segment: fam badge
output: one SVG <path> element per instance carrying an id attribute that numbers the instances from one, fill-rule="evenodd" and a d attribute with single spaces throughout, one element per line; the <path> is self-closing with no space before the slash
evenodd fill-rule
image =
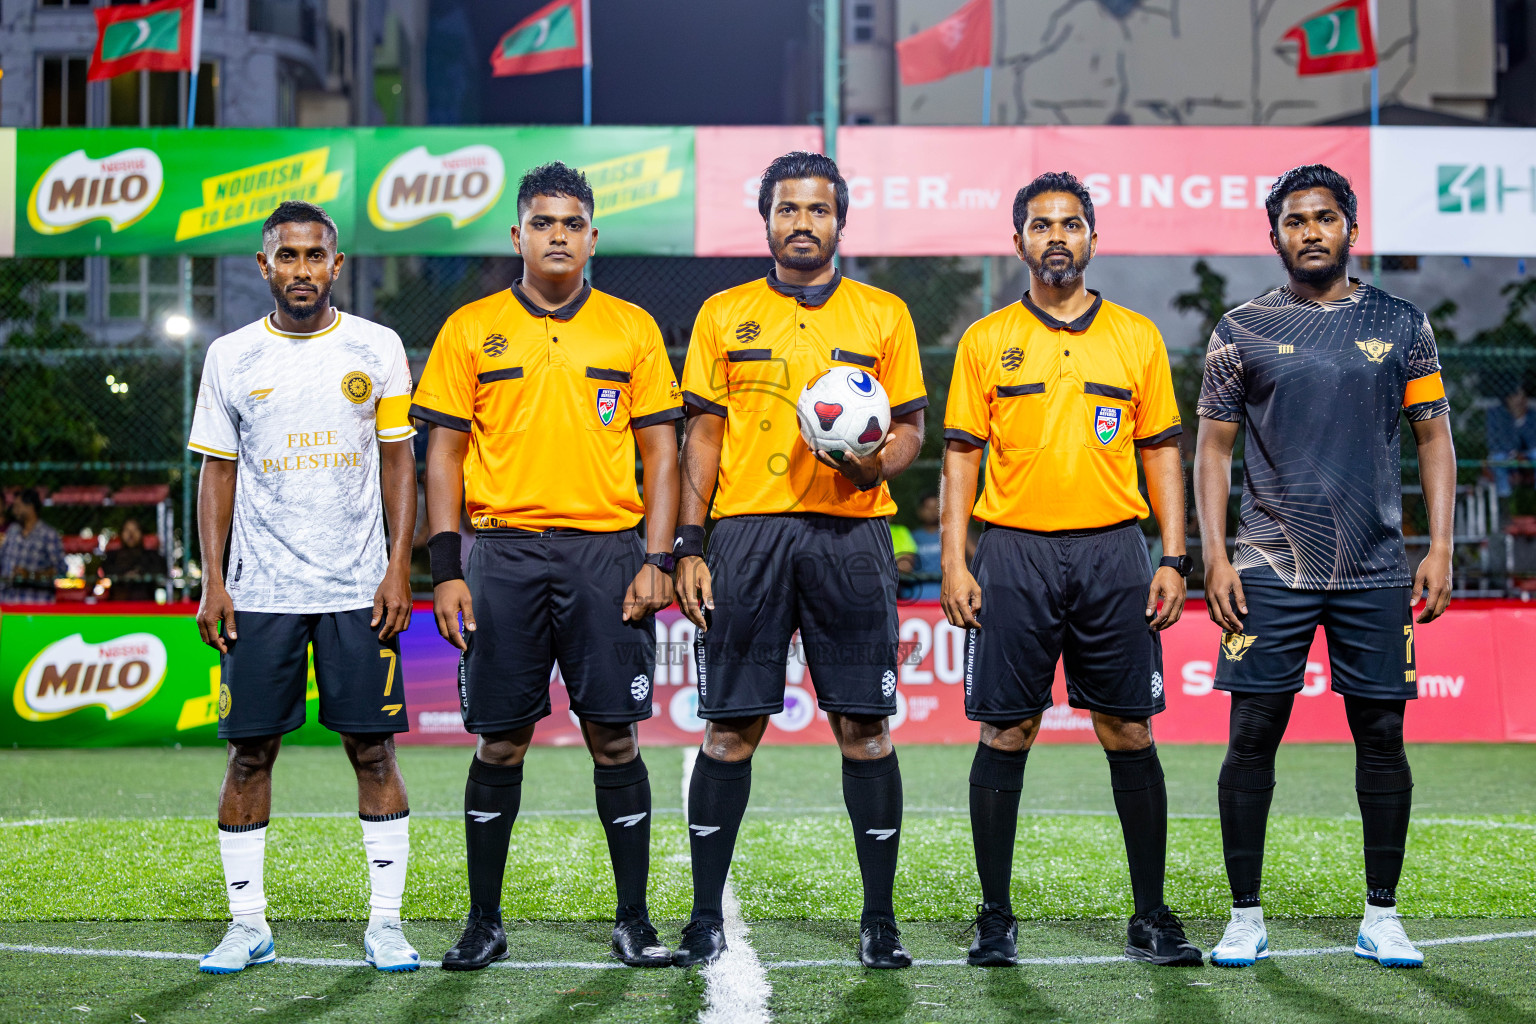
<path id="1" fill-rule="evenodd" d="M 1117 436 L 1121 426 L 1122 416 L 1122 408 L 1101 406 L 1096 406 L 1094 425 L 1095 435 L 1101 444 L 1108 445 Z"/>
<path id="2" fill-rule="evenodd" d="M 615 416 L 617 408 L 619 393 L 617 389 L 609 388 L 600 388 L 597 393 L 596 404 L 597 415 L 602 425 L 606 426 L 611 424 Z"/>

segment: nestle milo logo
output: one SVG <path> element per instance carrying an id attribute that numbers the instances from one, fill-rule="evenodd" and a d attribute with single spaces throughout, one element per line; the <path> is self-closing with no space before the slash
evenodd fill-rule
<path id="1" fill-rule="evenodd" d="M 79 633 L 51 643 L 35 656 L 17 680 L 13 697 L 15 711 L 24 719 L 36 722 L 54 719 L 93 705 L 103 707 L 109 720 L 127 713 L 147 701 L 159 688 L 168 670 L 168 656 L 163 642 L 151 633 L 133 633 L 100 643 L 87 643 Z"/>
<path id="2" fill-rule="evenodd" d="M 489 145 L 474 144 L 440 156 L 432 155 L 425 146 L 417 146 L 391 160 L 375 180 L 368 196 L 368 215 L 376 228 L 386 231 L 402 230 L 437 216 L 448 217 L 453 228 L 459 228 L 488 212 L 500 198 L 505 184 L 505 169 L 501 153 Z"/>
<path id="3" fill-rule="evenodd" d="M 1506 210 L 1536 212 L 1536 165 L 1523 168 L 1509 168 L 1499 165 L 1463 164 L 1442 164 L 1437 166 L 1437 208 L 1440 213 L 1471 214 L 1502 213 Z"/>
<path id="4" fill-rule="evenodd" d="M 49 166 L 33 185 L 27 206 L 27 217 L 32 228 L 40 234 L 61 234 L 98 219 L 107 220 L 114 232 L 120 231 L 141 219 L 153 209 L 161 195 L 164 181 L 163 167 L 158 156 L 148 148 L 132 148 L 103 157 L 89 157 L 83 149 L 66 154 Z"/>

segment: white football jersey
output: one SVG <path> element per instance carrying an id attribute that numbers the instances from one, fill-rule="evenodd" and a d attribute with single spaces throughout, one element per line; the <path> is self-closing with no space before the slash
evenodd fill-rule
<path id="1" fill-rule="evenodd" d="M 331 326 L 309 335 L 279 332 L 267 317 L 213 341 L 207 352 L 189 443 L 191 450 L 238 463 L 226 585 L 236 611 L 283 613 L 335 612 L 370 607 L 387 565 L 377 443 L 405 441 L 415 434 L 407 416 L 412 384 L 401 339 L 392 330 L 337 310 Z"/>

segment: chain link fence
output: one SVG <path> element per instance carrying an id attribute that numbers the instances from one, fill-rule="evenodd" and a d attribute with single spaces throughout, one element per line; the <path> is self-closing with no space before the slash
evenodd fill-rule
<path id="1" fill-rule="evenodd" d="M 167 501 L 153 513 L 176 565 L 169 582 L 172 596 L 196 596 L 197 542 L 185 531 L 197 466 L 183 446 L 207 340 L 258 317 L 271 304 L 246 259 L 194 263 L 194 308 L 199 330 L 184 344 L 167 339 L 155 318 L 180 304 L 155 290 L 163 271 L 143 260 L 144 301 L 132 309 L 140 318 L 116 316 L 132 266 L 91 260 L 0 260 L 0 485 L 8 495 L 21 487 L 40 487 L 49 495 L 90 484 L 107 493 L 107 502 L 51 502 L 43 517 L 67 536 L 113 534 L 129 515 L 147 522 L 151 512 L 111 503 L 110 496 L 137 485 L 168 485 Z M 1527 279 L 1488 297 L 1507 306 L 1499 324 L 1462 338 L 1447 323 L 1456 310 L 1447 302 L 1429 311 L 1437 330 L 1459 457 L 1457 588 L 1484 594 L 1536 588 L 1536 407 L 1523 413 L 1525 396 L 1536 398 L 1536 282 Z M 930 400 L 926 441 L 915 466 L 891 485 L 908 524 L 923 495 L 936 490 L 943 449 L 942 425 L 955 339 L 983 310 L 980 261 L 954 257 L 847 260 L 844 272 L 901 295 L 914 315 Z M 462 304 L 508 286 L 521 272 L 516 258 L 352 258 L 336 294 L 337 304 L 398 331 L 418 376 L 443 319 Z M 709 295 L 767 272 L 768 259 L 598 257 L 590 268 L 594 286 L 642 306 L 657 319 L 676 370 L 680 370 L 697 309 Z M 1224 280 L 1201 261 L 1196 263 L 1191 288 L 1172 297 L 1174 308 L 1201 316 L 1203 334 L 1229 306 Z M 1204 351 L 1170 339 L 1176 386 L 1185 423 L 1193 423 Z M 1410 439 L 1404 449 L 1405 529 L 1412 557 L 1427 545 L 1427 526 Z M 111 294 L 91 298 L 91 261 L 104 263 L 95 286 Z M 1186 433 L 1185 458 L 1193 452 L 1191 431 Z M 90 572 L 89 558 L 71 571 Z"/>

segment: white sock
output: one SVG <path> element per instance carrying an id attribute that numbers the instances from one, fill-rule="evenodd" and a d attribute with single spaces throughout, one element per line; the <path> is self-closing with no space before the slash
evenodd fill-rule
<path id="1" fill-rule="evenodd" d="M 378 820 L 360 817 L 371 888 L 369 928 L 380 922 L 399 919 L 405 884 L 409 851 L 409 816 L 407 811 Z"/>
<path id="2" fill-rule="evenodd" d="M 264 889 L 264 856 L 268 821 L 246 826 L 231 826 L 219 825 L 219 844 L 231 914 L 235 919 L 254 926 L 265 927 L 265 912 L 267 905 Z"/>

